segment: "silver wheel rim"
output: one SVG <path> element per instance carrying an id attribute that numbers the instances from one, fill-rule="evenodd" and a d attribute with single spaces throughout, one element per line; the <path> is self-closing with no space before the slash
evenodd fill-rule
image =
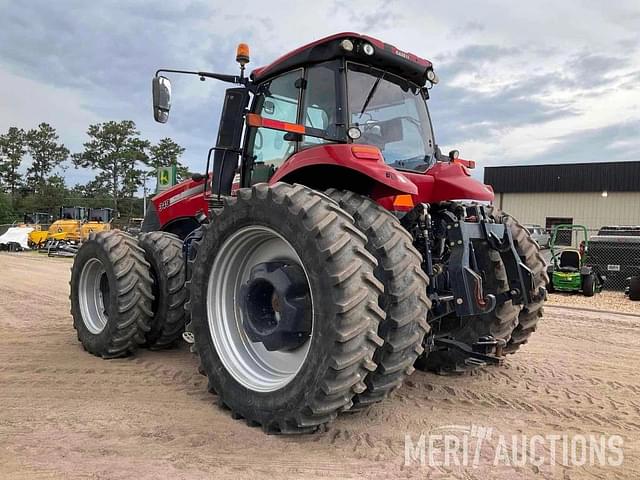
<path id="1" fill-rule="evenodd" d="M 248 280 L 251 269 L 254 265 L 264 262 L 287 260 L 298 264 L 303 270 L 309 285 L 309 276 L 298 254 L 287 240 L 275 231 L 265 226 L 251 226 L 238 230 L 226 240 L 218 251 L 209 276 L 207 292 L 207 312 L 209 329 L 217 354 L 228 372 L 243 386 L 251 390 L 261 392 L 269 392 L 277 390 L 288 384 L 296 375 L 305 363 L 313 337 L 314 323 L 314 315 L 312 311 L 312 328 L 310 336 L 304 344 L 294 350 L 288 351 L 268 351 L 262 343 L 251 342 L 243 327 L 242 313 L 238 299 L 241 286 Z M 311 300 L 313 310 L 313 298 Z"/>
<path id="2" fill-rule="evenodd" d="M 108 297 L 108 282 L 105 269 L 100 260 L 92 257 L 83 267 L 80 275 L 79 288 L 79 302 L 83 323 L 90 332 L 94 334 L 98 334 L 103 331 L 108 321 L 108 317 L 105 307 L 105 296 Z"/>

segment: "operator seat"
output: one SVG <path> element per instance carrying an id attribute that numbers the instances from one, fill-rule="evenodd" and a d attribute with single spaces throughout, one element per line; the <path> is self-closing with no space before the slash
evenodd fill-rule
<path id="1" fill-rule="evenodd" d="M 559 270 L 563 272 L 575 272 L 579 271 L 580 267 L 580 251 L 573 249 L 568 249 L 561 252 L 559 260 Z"/>

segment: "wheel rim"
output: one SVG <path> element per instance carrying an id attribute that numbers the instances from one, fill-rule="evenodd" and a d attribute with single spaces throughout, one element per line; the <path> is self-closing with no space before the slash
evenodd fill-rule
<path id="1" fill-rule="evenodd" d="M 306 342 L 293 350 L 283 351 L 268 351 L 261 342 L 251 342 L 243 326 L 243 312 L 239 298 L 242 287 L 248 280 L 253 267 L 264 262 L 285 261 L 297 265 L 303 269 L 308 288 L 309 284 L 309 276 L 299 256 L 289 242 L 274 230 L 264 226 L 251 226 L 238 230 L 224 242 L 217 253 L 209 276 L 207 292 L 207 315 L 210 334 L 217 353 L 225 368 L 237 381 L 250 390 L 262 392 L 269 392 L 277 390 L 288 384 L 296 375 L 305 363 L 313 336 L 314 323 L 313 300 L 311 296 L 311 330 Z"/>
<path id="2" fill-rule="evenodd" d="M 109 300 L 109 285 L 107 275 L 104 267 L 100 260 L 92 258 L 84 265 L 80 276 L 78 296 L 83 323 L 90 332 L 94 334 L 99 334 L 106 326 L 108 319 L 108 314 L 105 307 Z"/>

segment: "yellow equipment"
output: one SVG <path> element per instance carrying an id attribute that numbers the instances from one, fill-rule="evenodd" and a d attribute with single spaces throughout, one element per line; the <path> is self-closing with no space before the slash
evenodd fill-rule
<path id="1" fill-rule="evenodd" d="M 87 217 L 87 209 L 84 207 L 61 207 L 59 219 L 53 222 L 47 231 L 37 230 L 32 231 L 29 235 L 29 242 L 36 248 L 44 247 L 48 241 L 62 241 L 79 243 L 81 239 L 81 227 L 82 223 Z"/>
<path id="2" fill-rule="evenodd" d="M 43 225 L 49 224 L 53 218 L 47 213 L 35 212 L 30 214 L 24 213 L 23 222 L 15 225 L 19 227 L 29 227 L 33 229 L 29 234 L 28 239 L 28 243 L 31 248 L 36 248 L 40 243 L 44 243 L 48 234 L 47 229 L 43 230 Z"/>
<path id="3" fill-rule="evenodd" d="M 89 219 L 86 223 L 82 224 L 80 232 L 81 240 L 84 241 L 88 239 L 90 233 L 111 230 L 111 223 L 113 219 L 114 213 L 113 209 L 109 208 L 89 208 Z"/>

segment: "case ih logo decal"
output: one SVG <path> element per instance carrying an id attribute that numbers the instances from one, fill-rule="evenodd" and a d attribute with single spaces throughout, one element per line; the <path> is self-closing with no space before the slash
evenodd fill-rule
<path id="1" fill-rule="evenodd" d="M 202 192 L 204 191 L 204 184 L 184 190 L 170 198 L 161 202 L 158 207 L 159 211 L 163 210 L 180 201 Z"/>
<path id="2" fill-rule="evenodd" d="M 385 43 L 384 49 L 389 52 L 406 60 L 411 62 L 416 63 L 422 66 L 427 67 L 431 66 L 430 62 L 414 54 L 397 49 L 396 47 Z"/>
<path id="3" fill-rule="evenodd" d="M 408 53 L 401 51 L 394 47 L 393 48 L 392 50 L 394 54 L 403 58 L 407 60 L 412 61 L 411 55 Z"/>

